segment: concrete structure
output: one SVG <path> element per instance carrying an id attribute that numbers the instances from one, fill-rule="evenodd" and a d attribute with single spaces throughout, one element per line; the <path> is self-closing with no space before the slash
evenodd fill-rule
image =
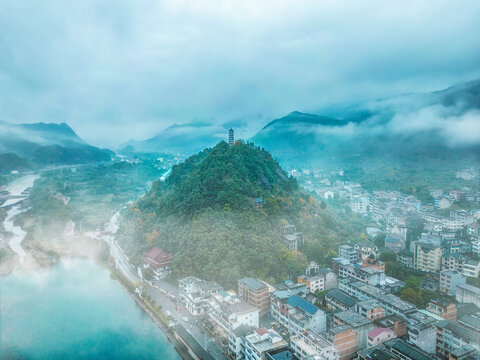
<path id="1" fill-rule="evenodd" d="M 157 280 L 164 279 L 169 276 L 171 272 L 170 267 L 173 257 L 172 255 L 162 250 L 157 247 L 155 247 L 145 254 L 143 258 L 144 262 L 143 267 L 145 269 L 151 269 L 153 277 Z"/>
<path id="2" fill-rule="evenodd" d="M 452 352 L 462 348 L 468 346 L 477 350 L 480 350 L 480 336 L 478 331 L 474 331 L 463 325 L 448 320 L 444 320 L 437 324 L 437 354 L 444 359 L 451 359 Z"/>
<path id="3" fill-rule="evenodd" d="M 298 357 L 302 359 L 309 358 L 307 359 L 336 360 L 340 359 L 339 358 L 338 352 L 334 345 L 322 335 L 311 330 L 307 330 L 290 338 L 290 345 Z"/>
<path id="4" fill-rule="evenodd" d="M 249 303 L 242 301 L 233 293 L 228 293 L 223 290 L 211 295 L 208 305 L 208 315 L 211 320 L 228 335 L 234 330 L 242 325 L 257 328 L 259 325 L 259 309 Z"/>
<path id="5" fill-rule="evenodd" d="M 281 348 L 273 350 L 267 351 L 265 354 L 265 360 L 301 360 L 294 352 L 290 347 L 283 347 L 285 348 Z"/>
<path id="6" fill-rule="evenodd" d="M 325 289 L 325 278 L 321 276 L 316 275 L 314 276 L 307 276 L 303 275 L 298 277 L 297 281 L 299 282 L 297 283 L 305 283 L 310 293 L 313 293 L 326 290 Z"/>
<path id="7" fill-rule="evenodd" d="M 342 311 L 352 309 L 354 308 L 357 301 L 355 298 L 338 289 L 331 289 L 325 296 L 325 305 L 328 310 L 333 311 Z"/>
<path id="8" fill-rule="evenodd" d="M 347 310 L 342 312 L 336 313 L 332 315 L 334 326 L 348 325 L 355 331 L 357 339 L 357 350 L 361 350 L 367 347 L 367 340 L 368 334 L 374 327 L 372 321 L 361 315 L 351 310 Z"/>
<path id="9" fill-rule="evenodd" d="M 207 282 L 191 276 L 186 278 L 179 280 L 179 297 L 182 304 L 192 315 L 196 316 L 205 314 L 208 306 L 208 303 L 212 295 L 223 289 L 215 282 Z"/>
<path id="10" fill-rule="evenodd" d="M 357 251 L 359 259 L 363 261 L 367 260 L 372 254 L 377 259 L 379 255 L 379 251 L 377 246 L 373 243 L 369 241 L 362 241 L 354 245 L 354 249 Z"/>
<path id="11" fill-rule="evenodd" d="M 462 274 L 467 277 L 471 277 L 478 278 L 480 273 L 480 261 L 476 260 L 468 259 L 463 265 Z"/>
<path id="12" fill-rule="evenodd" d="M 406 320 L 402 318 L 397 315 L 388 315 L 382 318 L 374 320 L 374 325 L 378 327 L 387 328 L 391 329 L 395 333 L 396 337 L 401 337 L 407 334 Z"/>
<path id="13" fill-rule="evenodd" d="M 354 247 L 347 245 L 341 245 L 340 247 L 339 245 L 338 255 L 339 257 L 347 260 L 352 264 L 353 264 L 357 263 L 358 259 L 358 254 L 357 250 L 354 249 Z"/>
<path id="14" fill-rule="evenodd" d="M 274 290 L 272 286 L 263 281 L 253 278 L 248 277 L 238 280 L 238 296 L 243 300 L 247 302 L 260 309 L 260 315 L 262 316 L 270 311 L 270 293 Z"/>
<path id="15" fill-rule="evenodd" d="M 371 331 L 368 333 L 367 342 L 367 348 L 368 348 L 379 345 L 385 342 L 394 338 L 396 338 L 396 335 L 394 331 L 388 328 L 375 328 L 375 329 Z"/>
<path id="16" fill-rule="evenodd" d="M 466 283 L 466 279 L 463 275 L 456 271 L 446 270 L 440 272 L 440 282 L 439 291 L 450 296 L 456 296 L 456 290 L 457 286 Z"/>
<path id="17" fill-rule="evenodd" d="M 325 331 L 326 327 L 326 318 L 325 313 L 314 305 L 308 302 L 297 295 L 286 296 L 282 291 L 272 293 L 271 304 L 271 312 L 272 318 L 292 335 L 300 333 L 305 329 L 310 329 L 318 332 Z"/>
<path id="18" fill-rule="evenodd" d="M 414 245 L 414 268 L 422 271 L 429 272 L 435 272 L 440 271 L 441 267 L 441 263 L 442 251 L 441 247 L 426 241 L 417 241 Z"/>
<path id="19" fill-rule="evenodd" d="M 361 267 L 357 265 L 347 264 L 349 265 L 343 265 L 339 267 L 339 277 L 346 278 L 350 278 L 355 279 L 374 286 L 377 285 L 381 285 L 385 284 L 386 280 L 385 274 L 382 271 L 372 267 Z"/>
<path id="20" fill-rule="evenodd" d="M 264 328 L 257 328 L 255 331 L 249 334 L 244 337 L 243 348 L 243 360 L 264 360 L 266 356 L 265 355 L 267 352 L 278 349 L 285 348 L 287 344 L 280 335 L 273 330 L 268 330 Z"/>
<path id="21" fill-rule="evenodd" d="M 355 311 L 361 315 L 372 321 L 381 318 L 385 316 L 385 311 L 378 301 L 379 300 L 373 299 L 365 300 L 355 303 Z"/>
<path id="22" fill-rule="evenodd" d="M 348 360 L 352 359 L 354 355 L 357 350 L 357 334 L 351 327 L 347 325 L 331 327 L 328 331 L 324 334 L 328 341 L 330 341 L 337 350 L 339 360 Z"/>
<path id="23" fill-rule="evenodd" d="M 399 356 L 402 360 L 434 360 L 435 357 L 410 344 L 401 339 L 396 338 L 383 343 L 383 346 L 388 350 L 395 355 Z"/>
<path id="24" fill-rule="evenodd" d="M 457 308 L 456 304 L 450 301 L 443 299 L 432 299 L 427 305 L 426 310 L 447 320 L 456 321 L 457 319 Z"/>
<path id="25" fill-rule="evenodd" d="M 464 284 L 457 285 L 456 292 L 456 300 L 461 303 L 472 303 L 477 306 L 480 307 L 480 288 L 475 287 L 466 283 Z"/>

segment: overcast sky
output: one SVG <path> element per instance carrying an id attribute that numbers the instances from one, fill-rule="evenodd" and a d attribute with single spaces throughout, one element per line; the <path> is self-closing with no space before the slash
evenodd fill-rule
<path id="1" fill-rule="evenodd" d="M 171 124 L 188 122 L 194 119 L 234 124 L 247 136 L 270 120 L 293 111 L 318 112 L 331 105 L 348 104 L 405 93 L 440 89 L 456 83 L 480 77 L 480 1 L 384 1 L 267 0 L 204 1 L 94 0 L 90 1 L 56 0 L 1 0 L 0 8 L 0 119 L 13 122 L 67 122 L 84 139 L 98 146 L 114 146 L 133 138 L 147 138 Z"/>

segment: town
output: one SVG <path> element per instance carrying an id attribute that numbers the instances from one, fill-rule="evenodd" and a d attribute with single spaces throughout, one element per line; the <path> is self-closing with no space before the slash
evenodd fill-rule
<path id="1" fill-rule="evenodd" d="M 404 359 L 409 360 L 444 359 L 466 360 L 480 359 L 480 232 L 480 191 L 471 189 L 431 190 L 431 202 L 424 203 L 415 197 L 395 191 L 366 191 L 358 184 L 340 181 L 330 182 L 327 178 L 305 171 L 293 174 L 325 201 L 337 197 L 355 213 L 378 225 L 365 228 L 365 237 L 354 243 L 341 245 L 327 268 L 311 261 L 302 275 L 290 278 L 279 284 L 270 284 L 260 279 L 249 277 L 238 279 L 237 289 L 224 289 L 217 283 L 190 276 L 179 280 L 177 285 L 167 281 L 173 256 L 156 247 L 144 255 L 144 264 L 136 269 L 141 281 L 137 288 L 137 294 L 159 305 L 171 330 L 193 359 L 240 359 L 249 360 L 272 359 L 348 360 L 353 359 Z M 294 224 L 287 224 L 279 233 L 290 252 L 302 247 L 303 237 Z M 474 168 L 457 172 L 456 176 L 471 181 L 479 176 Z M 463 209 L 453 204 L 467 204 L 470 209 Z M 310 178 L 320 178 L 318 186 Z M 261 199 L 256 199 L 256 206 L 262 206 Z"/>

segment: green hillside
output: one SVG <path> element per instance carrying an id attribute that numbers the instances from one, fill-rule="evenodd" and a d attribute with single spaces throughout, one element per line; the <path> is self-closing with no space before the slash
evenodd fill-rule
<path id="1" fill-rule="evenodd" d="M 330 248 L 335 248 L 340 241 L 359 234 L 354 231 L 347 231 L 343 224 L 333 216 L 324 203 L 317 203 L 308 193 L 298 186 L 296 180 L 288 176 L 268 152 L 250 143 L 237 142 L 231 147 L 223 141 L 213 148 L 205 150 L 174 167 L 171 174 L 164 183 L 156 181 L 149 192 L 128 208 L 122 220 L 118 238 L 122 246 L 136 263 L 140 263 L 143 253 L 155 245 L 174 254 L 174 272 L 176 276 L 194 275 L 207 279 L 212 279 L 233 286 L 238 278 L 249 275 L 275 281 L 281 280 L 290 274 L 300 274 L 309 259 L 326 263 Z M 297 254 L 288 251 L 282 241 L 281 231 L 287 223 L 294 224 L 305 236 L 305 243 Z M 264 208 L 255 208 L 254 201 L 257 197 L 265 200 Z"/>

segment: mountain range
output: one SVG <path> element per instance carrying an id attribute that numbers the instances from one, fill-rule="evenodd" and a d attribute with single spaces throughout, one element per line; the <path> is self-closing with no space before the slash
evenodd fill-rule
<path id="1" fill-rule="evenodd" d="M 7 172 L 13 170 L 20 170 L 31 169 L 47 165 L 72 164 L 105 161 L 110 160 L 114 154 L 112 151 L 95 147 L 88 144 L 83 140 L 65 123 L 58 124 L 46 123 L 22 124 L 15 124 L 3 121 L 0 121 L 0 172 Z"/>

